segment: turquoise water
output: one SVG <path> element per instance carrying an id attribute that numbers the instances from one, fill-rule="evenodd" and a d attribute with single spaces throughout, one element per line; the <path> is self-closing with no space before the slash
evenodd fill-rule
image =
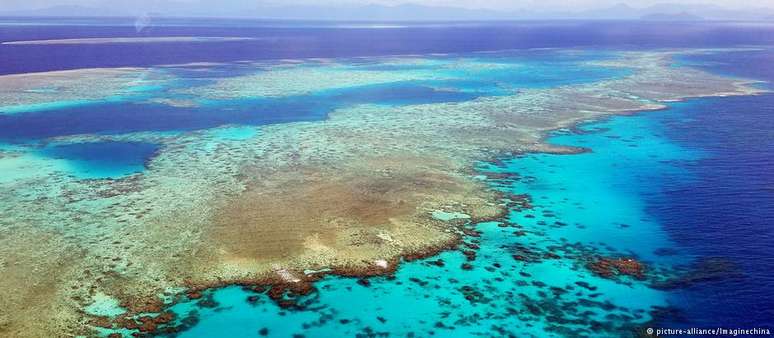
<path id="1" fill-rule="evenodd" d="M 632 252 L 643 260 L 663 260 L 655 251 L 672 245 L 659 230 L 660 224 L 648 215 L 646 200 L 660 193 L 659 183 L 666 176 L 677 176 L 689 180 L 689 173 L 676 163 L 701 158 L 701 152 L 679 146 L 664 137 L 661 122 L 656 117 L 669 113 L 671 118 L 679 119 L 678 110 L 691 103 L 683 103 L 668 112 L 647 113 L 641 116 L 625 117 L 616 117 L 605 122 L 581 127 L 582 136 L 572 133 L 559 133 L 550 140 L 554 143 L 588 148 L 592 152 L 573 156 L 537 155 L 527 156 L 505 162 L 507 166 L 497 169 L 519 174 L 522 178 L 510 189 L 526 192 L 532 197 L 534 209 L 524 213 L 512 214 L 510 221 L 523 225 L 528 229 L 537 229 L 553 240 L 565 239 L 569 242 L 594 243 L 598 246 L 607 247 L 619 252 Z M 561 220 L 568 225 L 555 226 L 556 220 Z M 555 216 L 550 218 L 542 217 L 547 213 Z"/>
<path id="2" fill-rule="evenodd" d="M 680 118 L 679 109 L 621 117 L 582 126 L 575 132 L 556 132 L 550 141 L 557 144 L 587 147 L 594 151 L 573 155 L 531 154 L 494 163 L 480 163 L 482 178 L 489 173 L 516 173 L 514 178 L 488 180 L 493 188 L 514 194 L 528 194 L 532 201 L 532 209 L 513 208 L 506 220 L 472 225 L 481 232 L 481 237 L 468 237 L 464 240 L 476 251 L 475 260 L 469 261 L 461 251 L 449 251 L 424 260 L 402 263 L 394 276 L 370 278 L 366 287 L 356 279 L 328 276 L 315 284 L 316 292 L 295 299 L 300 308 L 282 309 L 265 295 L 236 286 L 207 291 L 201 300 L 180 302 L 171 308 L 177 315 L 181 337 L 244 336 L 295 336 L 322 337 L 363 335 L 470 337 L 475 336 L 625 336 L 633 333 L 633 327 L 651 320 L 650 310 L 669 305 L 669 293 L 648 287 L 648 282 L 627 276 L 608 279 L 593 274 L 585 265 L 599 255 L 614 257 L 634 257 L 648 265 L 646 280 L 659 269 L 683 262 L 680 256 L 658 254 L 673 245 L 657 221 L 648 216 L 646 200 L 660 193 L 659 181 L 666 176 L 691 180 L 690 176 L 678 163 L 695 160 L 703 155 L 670 142 L 663 134 L 661 117 Z"/>

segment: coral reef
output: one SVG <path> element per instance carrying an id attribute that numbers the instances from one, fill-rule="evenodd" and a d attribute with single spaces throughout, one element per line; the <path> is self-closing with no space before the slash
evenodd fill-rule
<path id="1" fill-rule="evenodd" d="M 25 337 L 87 334 L 105 322 L 83 312 L 99 292 L 116 299 L 126 311 L 124 327 L 152 332 L 167 321 L 167 317 L 136 317 L 143 312 L 159 312 L 164 304 L 189 289 L 188 298 L 199 298 L 203 289 L 227 285 L 272 285 L 269 295 L 283 305 L 294 307 L 288 293 L 307 294 L 316 274 L 304 271 L 329 269 L 336 274 L 363 276 L 390 274 L 401 259 L 422 258 L 460 245 L 463 239 L 481 235 L 464 224 L 500 218 L 509 205 L 529 206 L 529 200 L 494 192 L 472 174 L 476 161 L 492 159 L 506 153 L 540 152 L 573 153 L 581 150 L 543 143 L 546 132 L 604 116 L 665 108 L 665 102 L 696 96 L 747 95 L 759 92 L 746 81 L 712 75 L 698 70 L 669 66 L 673 52 L 622 52 L 614 59 L 598 62 L 598 66 L 630 69 L 631 75 L 596 82 L 520 90 L 509 95 L 482 97 L 464 102 L 397 105 L 362 104 L 336 109 L 323 121 L 256 126 L 257 134 L 245 139 L 217 138 L 210 129 L 171 134 L 74 135 L 59 140 L 98 140 L 155 141 L 163 148 L 147 165 L 146 172 L 118 179 L 81 180 L 66 174 L 63 168 L 17 149 L 3 149 L 2 161 L 14 170 L 13 179 L 1 178 L 0 202 L 0 335 Z M 299 95 L 317 90 L 411 80 L 428 74 L 368 70 L 358 73 L 338 64 L 301 64 L 287 64 L 248 76 L 225 79 L 211 86 L 180 89 L 187 94 L 214 99 Z M 100 100 L 122 92 L 135 74 L 156 74 L 157 70 L 113 69 L 2 76 L 0 101 L 4 107 L 68 100 Z M 604 258 L 591 265 L 594 271 L 641 276 L 643 267 L 630 261 Z M 474 248 L 465 251 L 464 270 L 476 269 L 477 254 Z M 555 259 L 522 250 L 513 258 L 528 261 Z M 442 220 L 432 216 L 435 211 L 469 215 L 469 219 Z M 46 84 L 55 82 L 56 92 L 17 94 Z M 461 291 L 475 302 L 487 301 L 472 288 Z M 552 311 L 550 305 L 535 304 L 535 311 Z M 486 64 L 467 65 L 462 61 L 460 69 L 482 67 Z"/>

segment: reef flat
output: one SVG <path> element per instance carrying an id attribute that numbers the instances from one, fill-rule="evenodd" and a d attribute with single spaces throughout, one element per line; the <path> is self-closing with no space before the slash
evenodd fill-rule
<path id="1" fill-rule="evenodd" d="M 142 86 L 152 86 L 164 80 L 163 76 L 157 72 L 141 68 L 94 68 L 92 69 L 83 69 L 22 74 L 0 75 L 0 83 L 4 84 L 0 90 L 0 114 L 8 114 L 16 112 L 28 112 L 38 110 L 47 110 L 82 104 L 98 102 L 117 99 L 123 95 L 137 94 L 138 89 Z"/>
<path id="2" fill-rule="evenodd" d="M 228 125 L 192 130 L 139 131 L 83 134 L 63 133 L 43 140 L 63 144 L 113 141 L 158 143 L 161 149 L 147 161 L 144 172 L 118 177 L 86 180 L 72 174 L 65 160 L 44 158 L 33 151 L 44 145 L 35 142 L 0 147 L 0 165 L 9 175 L 0 179 L 0 273 L 0 334 L 24 337 L 93 334 L 96 325 L 125 315 L 159 311 L 164 301 L 183 292 L 230 284 L 283 283 L 293 285 L 318 278 L 307 271 L 331 271 L 352 276 L 391 272 L 401 257 L 423 257 L 457 245 L 464 231 L 462 223 L 502 218 L 507 205 L 520 199 L 493 191 L 475 177 L 474 163 L 508 153 L 541 152 L 572 153 L 582 149 L 552 146 L 543 142 L 547 132 L 604 116 L 665 108 L 665 103 L 690 97 L 748 95 L 761 92 L 745 80 L 722 77 L 687 67 L 673 67 L 671 59 L 678 51 L 658 52 L 617 52 L 609 58 L 578 62 L 577 66 L 627 70 L 626 74 L 595 79 L 588 82 L 514 88 L 498 85 L 498 94 L 453 102 L 359 103 L 335 108 L 322 120 L 240 127 Z M 239 74 L 169 91 L 196 106 L 218 111 L 212 101 L 305 95 L 322 87 L 326 90 L 419 81 L 436 91 L 454 91 L 452 81 L 485 71 L 517 73 L 530 70 L 506 59 L 412 57 L 396 63 L 396 59 L 380 59 L 364 65 L 333 60 L 265 65 L 258 73 Z M 124 89 L 127 71 L 99 72 L 100 83 L 116 83 L 93 92 L 91 74 L 69 73 L 57 86 L 74 98 L 96 99 Z M 4 98 L 20 96 L 9 105 L 32 105 L 52 100 L 34 93 L 24 94 L 35 75 L 19 75 Z M 447 73 L 425 71 L 422 67 L 439 63 Z M 144 69 L 127 72 L 153 73 L 160 70 Z M 207 64 L 195 71 L 214 72 Z M 173 71 L 163 72 L 174 80 Z"/>

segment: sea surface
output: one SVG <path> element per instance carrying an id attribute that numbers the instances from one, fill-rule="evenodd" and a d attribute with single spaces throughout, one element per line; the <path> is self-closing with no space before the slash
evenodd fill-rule
<path id="1" fill-rule="evenodd" d="M 136 18 L 84 19 L 0 18 L 0 42 L 15 41 L 86 38 L 195 36 L 257 38 L 252 41 L 221 42 L 217 48 L 206 48 L 207 43 L 193 42 L 162 44 L 63 45 L 0 45 L 0 74 L 96 67 L 142 66 L 195 62 L 224 62 L 245 60 L 398 55 L 405 54 L 450 53 L 535 48 L 597 47 L 647 49 L 652 48 L 719 47 L 774 44 L 774 22 L 690 22 L 678 23 L 623 21 L 535 21 L 513 22 L 415 23 L 313 22 L 283 21 L 153 19 L 150 24 L 138 27 Z"/>
<path id="2" fill-rule="evenodd" d="M 670 105 L 667 110 L 608 118 L 552 133 L 547 142 L 590 149 L 575 155 L 525 154 L 477 164 L 480 177 L 494 189 L 530 196 L 532 209 L 513 208 L 505 220 L 474 225 L 482 234 L 465 242 L 479 247 L 476 260 L 471 262 L 459 251 L 444 252 L 432 258 L 402 263 L 393 276 L 360 279 L 328 276 L 317 282 L 313 294 L 294 298 L 299 308 L 281 308 L 262 293 L 236 286 L 206 291 L 201 299 L 180 301 L 170 309 L 178 315 L 179 337 L 250 336 L 417 336 L 622 336 L 646 327 L 769 328 L 774 317 L 774 223 L 774 94 L 756 96 L 694 99 Z M 503 95 L 502 88 L 536 88 L 596 81 L 626 75 L 625 71 L 589 66 L 584 62 L 604 59 L 617 50 L 644 49 L 761 47 L 757 50 L 729 51 L 682 57 L 678 63 L 726 75 L 774 82 L 774 24 L 763 23 L 524 22 L 520 23 L 412 24 L 373 27 L 360 23 L 314 23 L 159 20 L 139 31 L 131 19 L 90 20 L 0 19 L 0 41 L 90 37 L 145 36 L 229 36 L 272 37 L 267 40 L 218 43 L 218 49 L 197 43 L 66 46 L 0 45 L 0 74 L 83 68 L 307 58 L 338 58 L 353 67 L 369 67 L 368 58 L 385 55 L 443 53 L 433 57 L 441 64 L 462 56 L 480 61 L 509 60 L 523 70 L 511 76 L 497 71 L 467 74 L 468 80 L 441 84 L 454 91 L 438 90 L 439 82 L 421 80 L 324 91 L 282 98 L 215 101 L 193 108 L 148 103 L 149 98 L 177 95 L 175 89 L 209 84 L 185 66 L 168 70 L 179 78 L 166 88 L 138 88 L 135 95 L 96 102 L 63 102 L 44 107 L 13 107 L 13 113 L 0 114 L 0 148 L 30 148 L 32 156 L 54 160 L 77 178 L 119 178 L 146 170 L 145 163 L 161 150 L 155 142 L 57 142 L 55 138 L 83 134 L 114 135 L 145 133 L 165 135 L 216 128 L 216 137 L 237 140 L 255 135 L 255 126 L 300 121 L 320 121 L 337 108 L 364 103 L 388 106 L 471 100 L 483 96 Z M 661 283 L 646 283 L 627 277 L 614 281 L 594 275 L 583 264 L 600 256 L 637 258 L 653 273 L 668 277 Z M 242 67 L 218 67 L 220 78 L 245 74 Z M 433 65 L 390 70 L 410 72 L 436 71 Z M 572 48 L 580 52 L 570 54 L 534 48 Z"/>

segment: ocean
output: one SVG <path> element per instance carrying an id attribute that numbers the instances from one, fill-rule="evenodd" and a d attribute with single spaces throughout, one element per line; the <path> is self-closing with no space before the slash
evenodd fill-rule
<path id="1" fill-rule="evenodd" d="M 668 109 L 609 118 L 550 133 L 548 143 L 587 148 L 588 152 L 566 155 L 535 153 L 518 154 L 476 164 L 478 174 L 493 189 L 531 197 L 532 209 L 512 208 L 505 220 L 476 224 L 481 238 L 466 241 L 479 247 L 476 261 L 466 268 L 467 257 L 457 250 L 424 259 L 401 263 L 394 276 L 361 279 L 328 275 L 315 284 L 315 293 L 293 299 L 301 306 L 286 309 L 254 289 L 233 286 L 205 291 L 200 299 L 181 299 L 169 309 L 177 315 L 175 337 L 252 336 L 290 337 L 377 336 L 631 336 L 645 328 L 750 328 L 771 326 L 774 278 L 774 94 L 753 96 L 701 98 L 668 104 Z M 165 136 L 219 129 L 215 137 L 238 141 L 261 132 L 254 127 L 292 122 L 325 120 L 333 110 L 361 104 L 392 106 L 466 101 L 505 94 L 505 90 L 539 88 L 588 83 L 627 75 L 624 70 L 588 65 L 625 50 L 665 50 L 679 48 L 750 48 L 681 56 L 678 63 L 723 75 L 774 82 L 774 24 L 725 22 L 667 23 L 569 21 L 565 22 L 439 23 L 393 23 L 388 28 L 361 23 L 159 20 L 139 33 L 131 19 L 0 19 L 0 42 L 62 38 L 140 36 L 233 36 L 261 38 L 253 41 L 220 42 L 215 49 L 209 43 L 57 45 L 0 45 L 0 75 L 84 68 L 181 65 L 193 62 L 227 63 L 203 78 L 190 66 L 170 66 L 165 71 L 178 77 L 153 89 L 139 86 L 131 94 L 90 102 L 61 102 L 51 106 L 0 106 L 0 149 L 29 149 L 34 156 L 62 161 L 74 177 L 115 179 L 144 172 L 146 163 L 162 150 L 153 141 L 64 142 L 60 139 L 88 133 L 110 137 L 134 132 Z M 407 66 L 374 64 L 372 69 L 412 75 L 397 81 L 256 99 L 211 98 L 194 107 L 147 103 L 160 98 L 190 99 L 181 89 L 209 85 L 213 77 L 226 78 L 245 74 L 252 65 L 234 66 L 234 61 L 253 60 L 272 64 L 280 59 L 336 58 L 349 66 L 368 70 L 372 58 L 399 55 L 432 55 L 433 63 Z M 635 280 L 612 280 L 595 275 L 583 266 L 602 256 L 635 257 L 646 264 L 648 273 L 666 276 L 662 282 L 642 283 Z M 429 78 L 450 71 L 444 66 L 458 58 L 513 63 L 519 72 L 479 69 L 460 75 L 466 81 Z"/>
<path id="2" fill-rule="evenodd" d="M 677 23 L 622 21 L 553 21 L 438 23 L 399 23 L 247 21 L 160 19 L 138 32 L 134 18 L 88 19 L 29 19 L 0 18 L 0 41 L 17 41 L 67 38 L 193 36 L 222 36 L 259 38 L 253 41 L 223 42 L 216 48 L 208 48 L 197 42 L 166 44 L 125 45 L 72 45 L 68 46 L 0 45 L 0 74 L 96 67 L 142 66 L 194 62 L 222 62 L 243 60 L 324 57 L 339 57 L 468 52 L 494 50 L 537 48 L 600 47 L 607 48 L 671 48 L 764 45 L 774 42 L 771 22 L 699 22 Z"/>

